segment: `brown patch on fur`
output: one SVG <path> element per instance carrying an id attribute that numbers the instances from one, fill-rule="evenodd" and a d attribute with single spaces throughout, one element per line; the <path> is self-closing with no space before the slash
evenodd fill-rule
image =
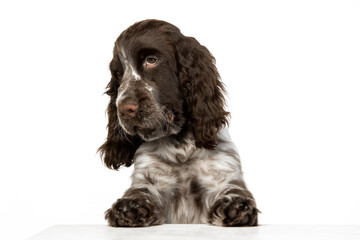
<path id="1" fill-rule="evenodd" d="M 181 154 L 176 154 L 175 156 L 177 161 L 181 164 L 185 162 L 187 158 L 186 157 L 185 155 Z"/>
<path id="2" fill-rule="evenodd" d="M 152 177 L 151 179 L 150 174 L 145 174 L 144 176 L 147 181 L 152 185 L 156 184 L 156 182 Z"/>
<path id="3" fill-rule="evenodd" d="M 190 192 L 192 195 L 193 196 L 196 207 L 200 210 L 200 214 L 202 210 L 203 210 L 204 206 L 204 198 L 203 200 L 204 193 L 204 189 L 200 184 L 195 177 L 191 180 L 190 185 Z"/>

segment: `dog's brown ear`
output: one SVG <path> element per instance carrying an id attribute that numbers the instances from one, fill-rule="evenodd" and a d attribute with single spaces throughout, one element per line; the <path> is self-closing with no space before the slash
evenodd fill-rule
<path id="1" fill-rule="evenodd" d="M 108 168 L 117 170 L 122 164 L 128 167 L 133 163 L 133 158 L 136 151 L 142 142 L 142 140 L 137 136 L 131 136 L 126 133 L 121 127 L 117 116 L 117 111 L 116 100 L 120 83 L 122 78 L 123 72 L 122 66 L 114 48 L 114 55 L 110 65 L 111 74 L 112 76 L 105 93 L 110 96 L 110 101 L 107 108 L 108 123 L 107 126 L 108 133 L 107 138 L 105 142 L 98 150 L 102 159 L 103 159 L 104 163 Z"/>
<path id="2" fill-rule="evenodd" d="M 217 140 L 217 134 L 224 125 L 228 123 L 227 118 L 229 114 L 225 109 L 225 104 L 224 95 L 225 89 L 221 81 L 215 64 L 215 60 L 207 48 L 199 44 L 195 38 L 187 37 L 181 37 L 177 43 L 177 50 L 178 54 L 177 58 L 178 64 L 179 77 L 182 90 L 185 96 L 185 109 L 188 121 L 188 125 L 191 129 L 195 138 L 196 147 L 204 147 L 210 149 L 215 149 Z"/>

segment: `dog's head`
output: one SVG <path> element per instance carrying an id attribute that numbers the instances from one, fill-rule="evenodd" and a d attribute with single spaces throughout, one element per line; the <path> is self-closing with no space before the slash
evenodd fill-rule
<path id="1" fill-rule="evenodd" d="M 110 168 L 118 169 L 121 165 L 130 166 L 135 152 L 139 145 L 144 141 L 152 141 L 163 137 L 174 136 L 180 137 L 190 131 L 193 135 L 196 146 L 214 149 L 216 145 L 216 135 L 223 125 L 227 123 L 227 113 L 224 109 L 224 99 L 223 94 L 224 88 L 219 78 L 214 59 L 208 50 L 193 38 L 184 36 L 177 27 L 166 22 L 155 20 L 147 20 L 133 24 L 119 36 L 115 43 L 112 60 L 110 66 L 112 77 L 107 87 L 106 93 L 111 97 L 107 112 L 109 119 L 107 140 L 99 149 L 104 159 L 105 164 Z"/>

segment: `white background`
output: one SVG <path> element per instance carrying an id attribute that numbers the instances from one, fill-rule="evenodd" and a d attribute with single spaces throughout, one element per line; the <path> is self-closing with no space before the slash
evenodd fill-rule
<path id="1" fill-rule="evenodd" d="M 232 113 L 231 134 L 239 149 L 246 180 L 258 203 L 261 224 L 360 224 L 360 2 L 343 0 L 278 1 L 153 1 L 1 1 L 0 6 L 0 142 L 0 195 L 0 239 L 23 239 L 54 224 L 105 224 L 103 213 L 130 185 L 131 168 L 116 172 L 105 168 L 96 152 L 106 137 L 106 121 L 105 111 L 108 99 L 103 93 L 110 76 L 108 65 L 111 59 L 113 44 L 119 34 L 134 22 L 149 18 L 163 19 L 178 26 L 185 35 L 194 37 L 211 51 L 217 60 L 218 68 L 228 91 L 228 106 Z"/>

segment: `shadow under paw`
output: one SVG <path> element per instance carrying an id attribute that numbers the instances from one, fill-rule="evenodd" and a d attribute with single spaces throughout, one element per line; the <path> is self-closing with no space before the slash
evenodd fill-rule
<path id="1" fill-rule="evenodd" d="M 151 204 L 145 200 L 141 199 L 132 199 L 125 198 L 119 199 L 112 205 L 112 207 L 105 212 L 105 218 L 108 222 L 110 226 L 115 227 L 142 227 L 162 224 L 164 221 L 164 219 L 156 207 Z"/>

